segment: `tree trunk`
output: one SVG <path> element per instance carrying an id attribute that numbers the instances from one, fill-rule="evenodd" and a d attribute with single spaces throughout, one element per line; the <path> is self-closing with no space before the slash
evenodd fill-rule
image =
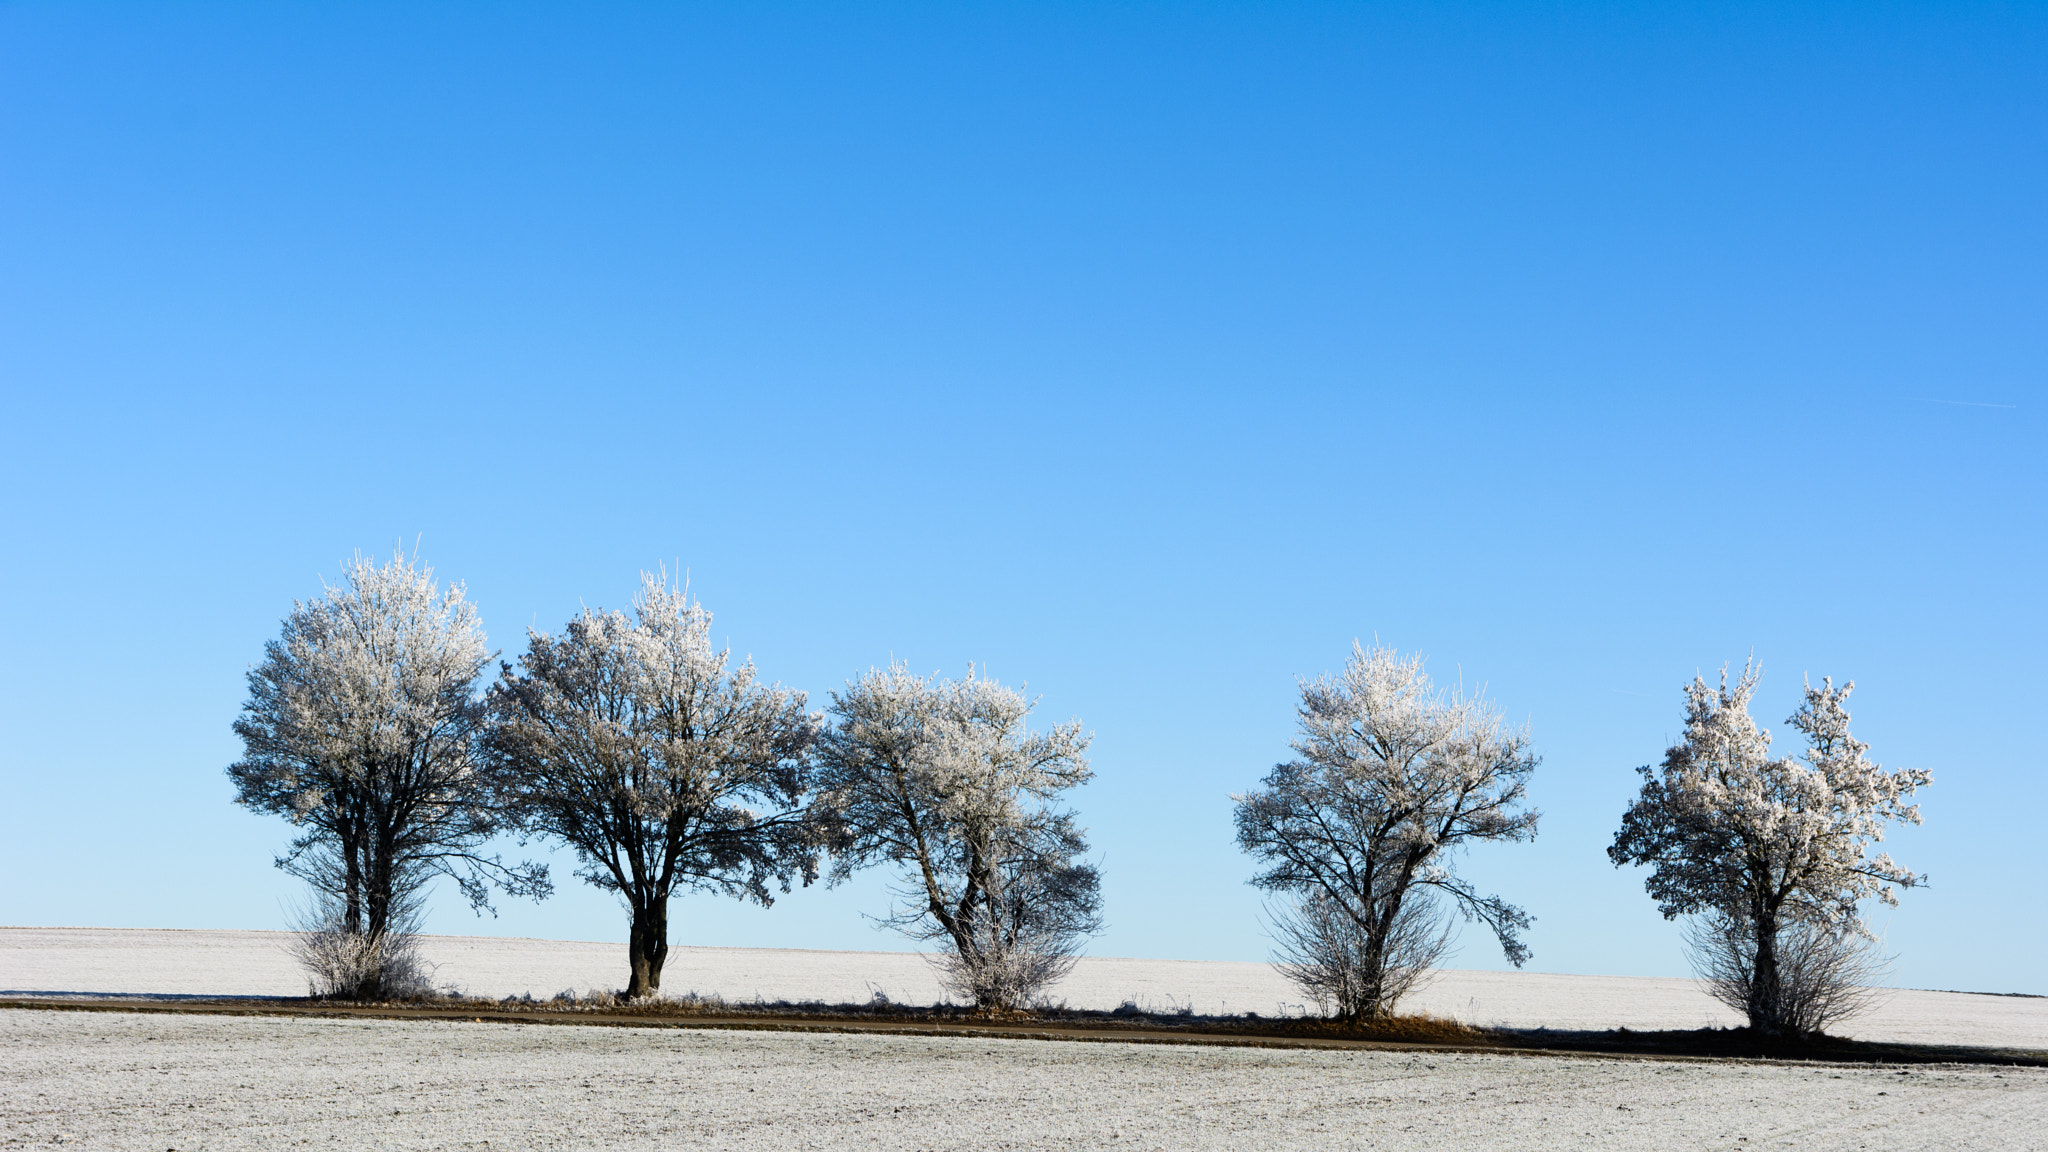
<path id="1" fill-rule="evenodd" d="M 999 925 L 992 922 L 993 932 L 977 932 L 982 917 L 993 917 L 993 909 L 986 907 L 993 885 L 993 877 L 978 842 L 970 838 L 961 895 L 957 906 L 949 910 L 938 896 L 939 890 L 928 862 L 920 861 L 927 885 L 930 909 L 953 943 L 955 954 L 963 969 L 974 976 L 974 982 L 979 988 L 987 983 L 980 978 L 999 957 L 988 953 L 989 946 L 1000 947 Z M 984 989 L 976 991 L 976 1007 L 980 1009 L 1006 1009 L 1011 1007 Z"/>
<path id="2" fill-rule="evenodd" d="M 1386 999 L 1386 967 L 1388 946 L 1398 920 L 1400 909 L 1421 859 L 1421 855 L 1412 853 L 1404 862 L 1398 882 L 1383 901 L 1368 927 L 1364 970 L 1361 975 L 1362 989 L 1362 1009 L 1359 1014 L 1362 1019 L 1378 1019 L 1391 1015 L 1391 1006 Z"/>
<path id="3" fill-rule="evenodd" d="M 1754 969 L 1752 973 L 1748 1011 L 1750 1028 L 1769 1036 L 1780 1036 L 1786 1031 L 1783 991 L 1777 946 L 1780 921 L 1775 909 L 1758 909 L 1754 917 L 1755 937 Z"/>
<path id="4" fill-rule="evenodd" d="M 644 905 L 634 908 L 629 933 L 629 959 L 631 971 L 625 995 L 631 1000 L 656 994 L 659 990 L 662 970 L 668 949 L 666 926 L 667 916 L 666 899 L 654 898 Z"/>
<path id="5" fill-rule="evenodd" d="M 353 936 L 360 936 L 364 930 L 362 893 L 363 885 L 363 875 L 360 856 L 360 834 L 343 836 L 341 850 L 345 861 L 344 930 Z"/>
<path id="6" fill-rule="evenodd" d="M 395 837 L 388 826 L 377 828 L 370 840 L 371 856 L 368 860 L 364 882 L 366 911 L 363 938 L 372 949 L 369 963 L 365 965 L 353 998 L 361 1000 L 379 999 L 385 991 L 382 960 L 385 952 L 384 941 L 389 930 L 396 878 L 393 857 L 395 853 Z"/>
<path id="7" fill-rule="evenodd" d="M 1368 929 L 1365 952 L 1359 978 L 1360 988 L 1359 1005 L 1355 1016 L 1356 1020 L 1373 1020 L 1389 1015 L 1389 1007 L 1385 1001 L 1385 969 L 1388 932 L 1385 919 L 1376 918 L 1376 923 Z"/>

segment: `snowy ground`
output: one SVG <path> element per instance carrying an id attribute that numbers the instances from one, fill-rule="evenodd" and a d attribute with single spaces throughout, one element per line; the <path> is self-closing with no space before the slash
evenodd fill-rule
<path id="1" fill-rule="evenodd" d="M 1618 1149 L 2048 1149 L 2048 1070 L 1972 1066 L 1872 1068 L 1484 1055 L 1439 1055 L 812 1034 L 0 1010 L 0 1147 L 263 1150 L 305 1143 L 323 1147 L 549 1149 L 1359 1148 Z"/>
<path id="2" fill-rule="evenodd" d="M 306 985 L 284 950 L 282 932 L 0 928 L 0 992 L 189 995 L 303 995 Z M 1450 971 L 1402 1006 L 1478 1024 L 1567 1029 L 1680 1029 L 1739 1023 L 1688 980 Z M 672 948 L 664 983 L 667 992 L 718 994 L 730 1000 L 865 1002 L 878 990 L 899 1003 L 927 1004 L 943 995 L 924 960 L 915 954 L 758 949 Z M 1189 1005 L 1201 1013 L 1298 1010 L 1300 996 L 1265 964 L 1089 958 L 1052 995 L 1076 1008 L 1112 1009 L 1128 999 L 1153 1010 Z M 475 937 L 428 937 L 425 949 L 441 982 L 490 997 L 619 987 L 625 975 L 624 945 Z M 1873 1012 L 1840 1030 L 1858 1039 L 2048 1048 L 2048 999 L 1894 990 Z"/>

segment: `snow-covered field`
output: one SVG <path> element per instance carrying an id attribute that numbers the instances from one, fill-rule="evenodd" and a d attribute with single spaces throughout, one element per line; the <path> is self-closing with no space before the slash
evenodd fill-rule
<path id="1" fill-rule="evenodd" d="M 0 928 L 0 992 L 185 995 L 303 995 L 306 987 L 276 932 L 102 929 Z M 1403 1006 L 1476 1024 L 1567 1029 L 1682 1029 L 1739 1022 L 1687 980 L 1450 970 Z M 865 1002 L 878 990 L 898 1003 L 931 1004 L 944 995 L 921 956 L 905 953 L 675 947 L 668 962 L 663 988 L 672 993 L 718 994 L 729 1000 Z M 1155 1010 L 1189 1005 L 1199 1013 L 1298 1011 L 1300 996 L 1266 964 L 1089 958 L 1052 995 L 1076 1008 L 1112 1009 L 1127 1000 Z M 621 987 L 625 973 L 624 945 L 478 937 L 428 937 L 425 949 L 440 982 L 489 997 Z M 1841 1030 L 1860 1039 L 2048 1048 L 2048 999 L 1893 990 L 1873 1012 Z"/>
<path id="2" fill-rule="evenodd" d="M 549 1149 L 1461 1148 L 1514 1149 L 2048 1149 L 2048 1070 L 1972 1066 L 1885 1068 L 1232 1048 L 851 1035 L 727 1033 L 688 1030 L 0 1010 L 0 1147 L 271 1149 L 304 1143 L 322 1147 Z"/>

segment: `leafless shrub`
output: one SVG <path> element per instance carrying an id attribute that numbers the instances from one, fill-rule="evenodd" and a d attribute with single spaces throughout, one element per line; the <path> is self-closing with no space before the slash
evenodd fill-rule
<path id="1" fill-rule="evenodd" d="M 1029 1003 L 1072 971 L 1086 934 L 1097 928 L 1096 872 L 1090 867 L 1032 858 L 1025 867 L 996 867 L 985 878 L 985 895 L 974 915 L 955 917 L 952 934 L 925 933 L 945 944 L 932 958 L 938 970 L 938 981 L 947 991 L 983 1006 L 1012 1009 Z"/>
<path id="2" fill-rule="evenodd" d="M 1856 924 L 1834 925 L 1808 920 L 1792 921 L 1776 933 L 1776 989 L 1773 997 L 1759 978 L 1757 928 L 1746 915 L 1721 911 L 1697 917 L 1687 929 L 1686 940 L 1695 972 L 1713 998 L 1754 1020 L 1762 1013 L 1774 1014 L 1775 1031 L 1791 1035 L 1814 1035 L 1866 1011 L 1881 993 L 1878 987 L 1890 974 L 1890 958 L 1881 955 L 1877 942 Z"/>
<path id="3" fill-rule="evenodd" d="M 1447 953 L 1451 940 L 1450 924 L 1429 894 L 1411 888 L 1376 950 L 1372 933 L 1359 918 L 1328 893 L 1316 890 L 1272 917 L 1276 951 L 1275 967 L 1315 1002 L 1321 1012 L 1351 1021 L 1391 1016 L 1396 1002 L 1419 986 Z"/>
<path id="4" fill-rule="evenodd" d="M 309 995 L 317 999 L 388 1000 L 434 996 L 434 967 L 420 952 L 418 934 L 420 908 L 417 900 L 410 900 L 395 910 L 385 930 L 375 933 L 352 931 L 346 926 L 345 911 L 339 901 L 324 897 L 307 910 L 294 915 L 288 950 L 308 976 Z"/>
<path id="5" fill-rule="evenodd" d="M 1068 940 L 1022 939 L 1007 946 L 980 947 L 971 953 L 953 946 L 931 956 L 938 971 L 938 981 L 948 992 L 977 1004 L 1030 1004 L 1042 989 L 1057 983 L 1072 970 L 1076 951 Z M 975 923 L 975 935 L 993 935 L 998 927 L 986 929 Z"/>

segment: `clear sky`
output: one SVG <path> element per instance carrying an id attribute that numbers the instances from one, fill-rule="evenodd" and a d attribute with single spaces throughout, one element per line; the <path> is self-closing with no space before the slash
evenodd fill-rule
<path id="1" fill-rule="evenodd" d="M 416 541 L 442 577 L 464 581 L 507 655 L 584 604 L 624 607 L 643 568 L 682 566 L 732 648 L 814 700 L 891 656 L 954 675 L 974 660 L 1094 730 L 1097 781 L 1077 796 L 1107 879 L 1103 955 L 1259 960 L 1268 950 L 1228 802 L 1288 752 L 1296 676 L 1338 669 L 1355 637 L 1426 653 L 1437 677 L 1481 686 L 1535 738 L 1540 839 L 1471 856 L 1467 873 L 1533 912 L 1536 971 L 1683 975 L 1679 931 L 1603 853 L 1637 779 L 1681 728 L 1681 683 L 1754 651 L 1767 668 L 1758 719 L 1782 731 L 1803 675 L 1854 678 L 1856 730 L 1882 763 L 1932 769 L 1925 823 L 1885 845 L 1934 882 L 1879 918 L 1907 986 L 2043 993 L 2044 459 L 2048 313 L 2048 10 L 2038 5 L 243 5 L 0 5 L 0 603 L 0 924 L 276 928 L 296 890 L 269 862 L 290 832 L 230 802 L 242 679 L 285 613 L 354 552 Z M 753 909 L 705 896 L 678 903 L 679 944 L 906 947 L 861 919 L 885 899 L 874 880 Z M 442 891 L 433 930 L 624 940 L 624 913 L 557 863 L 558 895 L 480 920 Z M 1470 930 L 1455 965 L 1501 967 L 1498 949 Z"/>

